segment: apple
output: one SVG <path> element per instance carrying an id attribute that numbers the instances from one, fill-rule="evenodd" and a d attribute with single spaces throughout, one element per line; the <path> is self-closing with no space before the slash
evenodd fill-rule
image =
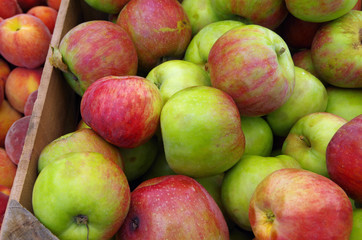
<path id="1" fill-rule="evenodd" d="M 182 175 L 170 175 L 151 179 L 143 182 L 136 187 L 131 194 L 131 203 L 129 212 L 121 228 L 117 234 L 115 239 L 125 239 L 129 240 L 146 238 L 153 239 L 229 239 L 229 233 L 227 225 L 220 209 L 214 200 L 201 184 L 192 178 Z"/>
<path id="2" fill-rule="evenodd" d="M 361 11 L 362 9 L 361 10 L 362 2 L 361 0 L 358 0 L 356 4 L 352 9 L 354 10 L 358 10 Z"/>
<path id="3" fill-rule="evenodd" d="M 82 129 L 83 128 L 87 128 L 91 129 L 84 121 L 82 118 L 77 125 L 76 130 Z"/>
<path id="4" fill-rule="evenodd" d="M 139 76 L 109 76 L 96 80 L 85 92 L 81 101 L 81 114 L 83 121 L 102 137 L 109 142 L 121 148 L 134 148 L 148 141 L 155 133 L 159 125 L 159 121 L 162 105 L 161 95 L 157 87 L 147 79 Z"/>
<path id="5" fill-rule="evenodd" d="M 244 151 L 245 141 L 241 126 L 241 122 L 239 113 L 234 101 L 228 94 L 216 88 L 205 86 L 196 86 L 184 89 L 176 93 L 166 102 L 161 112 L 160 122 L 162 137 L 166 159 L 171 169 L 177 173 L 195 177 L 205 177 L 220 174 L 233 166 L 240 158 Z"/>
<path id="6" fill-rule="evenodd" d="M 23 12 L 19 5 L 17 0 L 0 0 L 0 17 L 4 19 L 6 19 L 21 13 Z"/>
<path id="7" fill-rule="evenodd" d="M 19 5 L 23 11 L 27 11 L 32 8 L 38 6 L 44 5 L 45 1 L 46 0 L 17 0 L 17 1 Z"/>
<path id="8" fill-rule="evenodd" d="M 0 147 L 4 147 L 5 138 L 8 131 L 14 122 L 21 118 L 23 115 L 17 111 L 10 105 L 6 99 L 5 99 L 0 106 Z"/>
<path id="9" fill-rule="evenodd" d="M 10 73 L 7 79 L 5 86 L 5 93 L 8 100 L 12 107 L 16 109 L 19 113 L 24 113 L 24 108 L 27 100 L 30 94 L 38 89 L 40 84 L 43 69 L 42 67 L 31 69 L 20 67 L 15 67 Z"/>
<path id="10" fill-rule="evenodd" d="M 303 49 L 301 50 L 296 52 L 292 55 L 292 59 L 294 63 L 294 65 L 301 68 L 306 70 L 307 71 L 312 74 L 320 80 L 323 81 L 318 77 L 318 73 L 317 73 L 312 60 L 311 51 L 310 49 Z"/>
<path id="11" fill-rule="evenodd" d="M 307 115 L 301 118 L 293 125 L 282 146 L 282 153 L 294 157 L 300 164 L 302 168 L 324 176 L 328 177 L 327 165 L 326 164 L 326 151 L 328 144 L 337 130 L 348 121 L 334 114 L 323 112 L 315 112 Z"/>
<path id="12" fill-rule="evenodd" d="M 0 231 L 1 229 L 1 228 L 4 216 L 6 209 L 10 194 L 11 189 L 7 187 L 0 185 Z"/>
<path id="13" fill-rule="evenodd" d="M 143 181 L 154 178 L 162 176 L 171 175 L 177 175 L 170 167 L 168 164 L 163 148 L 163 147 L 160 149 L 159 149 L 156 157 L 154 161 L 147 171 L 146 172 L 141 178 Z"/>
<path id="14" fill-rule="evenodd" d="M 164 105 L 170 97 L 177 92 L 185 88 L 193 86 L 211 86 L 210 78 L 207 72 L 194 63 L 182 60 L 171 60 L 164 62 L 155 67 L 147 74 L 146 78 L 155 84 L 160 90 L 161 95 Z"/>
<path id="15" fill-rule="evenodd" d="M 223 205 L 231 219 L 240 227 L 245 230 L 251 231 L 251 226 L 249 220 L 249 202 L 258 184 L 268 175 L 277 170 L 284 168 L 301 168 L 299 163 L 292 157 L 285 155 L 281 155 L 274 157 L 266 157 L 254 155 L 244 155 L 236 165 L 226 172 L 221 188 L 221 197 Z"/>
<path id="16" fill-rule="evenodd" d="M 328 173 L 331 179 L 335 182 L 354 200 L 359 203 L 362 203 L 362 190 L 361 186 L 362 182 L 362 167 L 361 163 L 362 155 L 362 114 L 361 114 L 349 121 L 337 130 L 328 144 L 326 152 L 326 161 Z"/>
<path id="17" fill-rule="evenodd" d="M 27 116 L 32 115 L 33 108 L 36 100 L 37 99 L 38 91 L 39 90 L 36 90 L 32 92 L 28 97 L 25 103 L 24 108 L 24 115 Z"/>
<path id="18" fill-rule="evenodd" d="M 188 17 L 183 9 L 181 4 L 176 0 L 133 0 L 127 3 L 119 14 L 117 20 L 117 24 L 126 30 L 135 44 L 137 51 L 139 62 L 139 71 L 146 74 L 157 65 L 162 62 L 162 58 L 170 57 L 175 58 L 181 58 L 191 39 L 192 32 Z"/>
<path id="19" fill-rule="evenodd" d="M 50 7 L 51 7 L 56 10 L 59 11 L 60 6 L 61 2 L 61 0 L 45 0 L 47 5 Z"/>
<path id="20" fill-rule="evenodd" d="M 52 65 L 62 70 L 67 81 L 74 91 L 81 96 L 91 83 L 100 78 L 112 75 L 116 76 L 133 75 L 137 74 L 137 65 L 138 61 L 136 49 L 130 37 L 121 27 L 114 23 L 103 20 L 94 20 L 81 23 L 69 30 L 62 39 L 58 48 L 54 47 L 52 57 L 49 59 Z"/>
<path id="21" fill-rule="evenodd" d="M 326 110 L 328 99 L 327 91 L 323 83 L 312 74 L 305 70 L 299 67 L 295 67 L 295 84 L 293 92 L 288 100 L 280 107 L 274 111 L 268 114 L 266 118 L 274 134 L 280 136 L 287 136 L 290 130 L 297 121 L 302 117 L 308 114 L 316 112 L 323 112 Z"/>
<path id="22" fill-rule="evenodd" d="M 362 114 L 362 89 L 341 88 L 337 87 L 329 86 L 328 88 L 327 86 L 328 101 L 327 105 L 326 112 L 332 113 L 339 116 L 344 118 L 348 121 L 361 114 Z"/>
<path id="23" fill-rule="evenodd" d="M 119 166 L 113 162 L 104 158 L 102 154 L 94 152 L 73 152 L 62 156 L 61 159 L 50 164 L 41 171 L 34 184 L 32 195 L 32 205 L 34 213 L 38 220 L 54 234 L 61 239 L 109 239 L 115 234 L 122 224 L 128 212 L 130 203 L 130 189 L 126 178 L 123 172 Z"/>
<path id="24" fill-rule="evenodd" d="M 346 88 L 362 88 L 362 62 L 360 57 L 362 54 L 361 42 L 362 36 L 361 25 L 362 27 L 362 11 L 352 10 L 345 15 L 322 26 L 317 32 L 314 38 L 311 48 L 312 60 L 316 70 L 320 79 L 334 86 Z"/>
<path id="25" fill-rule="evenodd" d="M 303 0 L 285 0 L 285 3 L 288 10 L 295 17 L 304 21 L 315 22 L 325 22 L 333 20 L 338 18 L 348 13 L 356 4 L 358 0 L 344 0 L 340 1 L 326 0 L 312 1 L 314 2 Z"/>
<path id="26" fill-rule="evenodd" d="M 38 5 L 31 8 L 27 11 L 27 13 L 39 18 L 45 24 L 49 30 L 51 34 L 53 33 L 57 17 L 58 11 L 48 6 L 42 6 Z"/>
<path id="27" fill-rule="evenodd" d="M 249 154 L 249 155 L 270 156 L 273 146 L 273 135 L 272 130 L 266 120 L 260 117 L 251 117 L 241 116 L 241 125 L 245 138 L 245 146 L 244 155 Z"/>
<path id="28" fill-rule="evenodd" d="M 5 19 L 0 24 L 0 54 L 10 63 L 16 66 L 21 67 L 29 68 L 31 69 L 40 67 L 45 62 L 51 38 L 51 33 L 44 23 L 38 18 L 29 14 L 18 14 L 10 18 Z"/>
<path id="29" fill-rule="evenodd" d="M 38 162 L 38 172 L 40 172 L 49 164 L 62 158 L 63 155 L 73 152 L 97 152 L 102 154 L 105 159 L 115 162 L 123 171 L 124 167 L 124 164 L 122 155 L 119 149 L 106 141 L 91 129 L 87 128 L 83 128 L 76 131 L 68 133 L 54 140 L 46 145 L 42 150 L 39 155 Z"/>
<path id="30" fill-rule="evenodd" d="M 0 185 L 10 188 L 12 187 L 15 176 L 16 175 L 17 167 L 10 159 L 6 152 L 4 148 L 0 147 L 0 177 L 1 175 L 0 181 Z"/>
<path id="31" fill-rule="evenodd" d="M 275 110 L 283 105 L 288 99 L 292 93 L 294 86 L 294 65 L 288 47 L 281 37 L 273 31 L 261 26 L 255 25 L 245 25 L 230 30 L 217 39 L 210 51 L 208 59 L 208 64 L 212 86 L 220 89 L 226 92 L 233 98 L 237 105 L 241 116 L 260 116 L 265 115 Z"/>
<path id="32" fill-rule="evenodd" d="M 353 223 L 351 235 L 350 234 L 349 240 L 359 240 L 362 235 L 362 208 L 358 209 L 355 209 L 353 212 Z"/>
<path id="33" fill-rule="evenodd" d="M 258 185 L 250 201 L 249 218 L 254 235 L 258 240 L 271 239 L 300 239 L 317 240 L 348 239 L 352 228 L 352 206 L 346 194 L 339 186 L 329 179 L 316 173 L 301 169 L 286 168 L 278 170 L 270 174 Z"/>
<path id="34" fill-rule="evenodd" d="M 122 9 L 130 0 L 85 0 L 86 3 L 90 6 L 98 11 L 107 13 L 112 14 L 118 14 Z"/>

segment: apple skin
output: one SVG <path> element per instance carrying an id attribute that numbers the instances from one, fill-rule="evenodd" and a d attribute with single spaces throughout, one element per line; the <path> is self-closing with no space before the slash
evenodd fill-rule
<path id="1" fill-rule="evenodd" d="M 295 17 L 304 21 L 315 22 L 325 22 L 333 20 L 338 18 L 348 13 L 356 4 L 358 0 L 341 0 L 337 1 L 333 0 L 328 0 L 314 1 L 312 2 L 304 0 L 287 0 L 285 1 L 288 11 Z"/>
<path id="2" fill-rule="evenodd" d="M 131 204 L 129 212 L 126 219 L 120 230 L 117 234 L 116 239 L 124 239 L 131 240 L 144 238 L 145 236 L 149 239 L 229 239 L 229 234 L 227 225 L 221 211 L 214 200 L 201 184 L 189 177 L 182 175 L 173 175 L 155 178 L 142 182 L 131 194 Z"/>
<path id="3" fill-rule="evenodd" d="M 359 240 L 362 235 L 362 208 L 353 210 L 353 225 L 351 234 L 349 240 Z"/>
<path id="4" fill-rule="evenodd" d="M 361 40 L 362 31 L 360 31 L 362 24 L 362 11 L 352 10 L 336 20 L 327 23 L 318 30 L 315 36 L 311 47 L 312 59 L 314 65 L 320 79 L 334 86 L 346 88 L 362 88 L 362 62 L 360 56 L 362 55 Z"/>
<path id="5" fill-rule="evenodd" d="M 155 84 L 160 90 L 163 102 L 164 105 L 170 97 L 177 92 L 185 88 L 193 86 L 211 86 L 209 74 L 203 69 L 194 63 L 182 60 L 170 60 L 165 62 L 164 62 L 155 67 L 147 74 L 146 78 Z"/>
<path id="6" fill-rule="evenodd" d="M 317 73 L 312 60 L 311 51 L 310 49 L 303 49 L 299 51 L 294 53 L 292 56 L 293 61 L 295 66 L 299 67 L 303 69 L 304 69 L 312 74 L 316 77 L 321 81 L 323 81 L 318 77 L 318 73 Z"/>
<path id="7" fill-rule="evenodd" d="M 93 8 L 99 11 L 111 14 L 118 14 L 121 10 L 130 0 L 85 0 L 86 3 Z"/>
<path id="8" fill-rule="evenodd" d="M 142 181 L 162 176 L 171 175 L 177 175 L 170 167 L 168 164 L 163 148 L 162 148 L 158 150 L 158 153 L 154 161 L 150 167 L 147 171 L 142 177 Z"/>
<path id="9" fill-rule="evenodd" d="M 102 137 L 109 142 L 119 147 L 126 148 L 134 148 L 148 141 L 155 133 L 159 125 L 159 121 L 162 105 L 162 100 L 161 95 L 157 87 L 147 79 L 137 76 L 108 76 L 97 80 L 87 89 L 82 98 L 81 103 L 81 114 L 83 121 Z"/>
<path id="10" fill-rule="evenodd" d="M 132 0 L 120 12 L 117 19 L 117 24 L 126 30 L 135 44 L 137 51 L 139 62 L 139 68 L 140 72 L 147 73 L 162 61 L 161 59 L 165 57 L 181 58 L 191 39 L 192 33 L 191 26 L 188 17 L 179 2 L 175 0 Z"/>
<path id="11" fill-rule="evenodd" d="M 326 110 L 328 99 L 327 91 L 323 83 L 312 74 L 305 70 L 299 67 L 295 67 L 295 84 L 293 92 L 287 101 L 279 108 L 269 114 L 268 114 L 266 118 L 274 134 L 281 136 L 287 136 L 290 130 L 295 123 L 302 117 L 308 114 L 316 112 L 323 112 Z"/>
<path id="12" fill-rule="evenodd" d="M 362 114 L 349 121 L 340 128 L 339 128 L 330 141 L 327 147 L 326 154 L 326 161 L 328 173 L 331 179 L 335 182 L 354 200 L 359 203 L 362 203 L 362 190 L 361 186 L 362 182 L 362 167 L 361 163 L 362 155 Z"/>
<path id="13" fill-rule="evenodd" d="M 220 89 L 226 92 L 233 98 L 237 105 L 241 116 L 260 116 L 265 115 L 275 110 L 283 105 L 291 95 L 294 87 L 294 65 L 288 47 L 282 38 L 274 32 L 266 28 L 256 25 L 244 25 L 246 26 L 237 27 L 230 30 L 217 39 L 210 51 L 208 59 L 208 64 L 212 86 Z"/>
<path id="14" fill-rule="evenodd" d="M 249 216 L 252 229 L 257 240 L 273 239 L 289 239 L 300 240 L 304 239 L 313 240 L 348 239 L 352 228 L 352 206 L 346 194 L 339 186 L 329 179 L 320 175 L 306 170 L 288 168 L 275 171 L 266 177 L 257 187 L 250 201 Z"/>
<path id="15" fill-rule="evenodd" d="M 0 185 L 10 188 L 12 187 L 16 173 L 17 169 L 17 166 L 11 161 L 4 148 L 0 147 L 0 177 L 1 175 L 0 181 Z"/>
<path id="16" fill-rule="evenodd" d="M 339 116 L 344 118 L 348 121 L 356 117 L 362 113 L 362 89 L 341 88 L 330 86 L 328 88 L 327 86 L 328 102 L 326 112 L 332 113 Z"/>
<path id="17" fill-rule="evenodd" d="M 43 6 L 37 5 L 28 10 L 27 14 L 30 14 L 41 19 L 44 24 L 46 25 L 52 35 L 54 30 L 54 29 L 58 12 L 54 9 L 48 6 Z"/>
<path id="18" fill-rule="evenodd" d="M 8 131 L 14 122 L 21 118 L 23 115 L 17 111 L 10 105 L 6 99 L 5 99 L 0 106 L 0 147 L 4 147 L 5 138 Z"/>
<path id="19" fill-rule="evenodd" d="M 34 213 L 41 223 L 45 225 L 50 231 L 61 239 L 86 239 L 89 232 L 89 239 L 109 239 L 115 234 L 122 224 L 128 212 L 130 203 L 130 189 L 126 177 L 120 167 L 113 162 L 104 158 L 102 154 L 93 152 L 75 152 L 64 155 L 61 159 L 50 164 L 41 171 L 36 180 L 33 188 L 32 203 Z M 76 223 L 83 218 L 86 223 Z M 89 230 L 88 232 L 86 224 L 88 224 Z"/>
<path id="20" fill-rule="evenodd" d="M 23 12 L 20 6 L 19 5 L 17 0 L 0 0 L 0 16 L 2 19 L 6 19 L 14 16 Z"/>
<path id="21" fill-rule="evenodd" d="M 285 140 L 284 140 L 282 148 L 282 154 L 289 155 L 295 158 L 300 164 L 302 168 L 308 170 L 326 177 L 328 177 L 328 174 L 326 162 L 326 151 L 328 144 L 337 130 L 347 122 L 345 119 L 333 114 L 324 112 L 315 112 L 307 115 L 301 118 L 294 124 Z"/>
<path id="22" fill-rule="evenodd" d="M 254 155 L 244 155 L 236 165 L 226 172 L 221 189 L 221 197 L 223 205 L 231 219 L 240 227 L 245 230 L 251 231 L 251 226 L 249 220 L 249 202 L 258 184 L 268 175 L 277 170 L 284 168 L 301 168 L 300 164 L 292 157 L 285 155 L 281 155 L 274 157 L 265 157 Z"/>
<path id="23" fill-rule="evenodd" d="M 1 185 L 0 186 L 0 231 L 1 229 L 1 228 L 4 216 L 6 209 L 10 194 L 11 189 L 5 186 Z"/>
<path id="24" fill-rule="evenodd" d="M 3 20 L 0 24 L 0 54 L 10 63 L 19 67 L 23 67 L 31 69 L 40 67 L 45 62 L 51 38 L 51 33 L 44 23 L 38 18 L 29 14 L 18 14 L 10 18 Z"/>
<path id="25" fill-rule="evenodd" d="M 197 86 L 184 89 L 173 95 L 162 108 L 160 122 L 163 142 L 166 159 L 171 169 L 177 173 L 195 177 L 205 177 L 220 174 L 233 166 L 240 158 L 244 152 L 245 140 L 242 130 L 240 116 L 235 103 L 229 95 L 218 89 L 207 86 Z"/>

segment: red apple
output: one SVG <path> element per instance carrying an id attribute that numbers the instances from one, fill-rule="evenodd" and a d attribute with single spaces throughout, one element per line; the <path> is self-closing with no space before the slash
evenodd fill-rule
<path id="1" fill-rule="evenodd" d="M 353 10 L 360 10 L 358 11 L 362 10 L 361 7 L 362 4 L 361 3 L 362 1 L 360 0 L 358 0 L 356 4 L 352 9 Z"/>
<path id="2" fill-rule="evenodd" d="M 41 66 L 45 62 L 51 38 L 51 33 L 44 23 L 38 18 L 29 14 L 18 14 L 14 16 L 6 19 L 0 23 L 0 53 L 7 61 L 16 66 L 30 68 L 36 68 Z"/>
<path id="3" fill-rule="evenodd" d="M 45 24 L 49 30 L 52 35 L 54 29 L 57 17 L 58 12 L 54 9 L 48 6 L 34 6 L 26 13 L 29 14 L 39 18 Z"/>
<path id="4" fill-rule="evenodd" d="M 33 7 L 37 6 L 44 5 L 45 1 L 46 0 L 17 0 L 18 3 L 22 10 L 25 12 L 32 8 Z"/>
<path id="5" fill-rule="evenodd" d="M 253 232 L 258 240 L 276 239 L 311 240 L 329 240 L 333 239 L 348 240 L 352 227 L 352 205 L 346 193 L 335 183 L 331 180 L 323 176 L 306 170 L 299 169 L 285 168 L 274 172 L 267 176 L 257 187 L 250 201 L 249 218 Z"/>
<path id="6" fill-rule="evenodd" d="M 357 202 L 362 203 L 362 152 L 362 114 L 349 121 L 340 128 L 337 131 L 332 138 L 327 147 L 326 158 L 327 167 L 330 178 L 345 190 L 348 195 Z"/>
<path id="7" fill-rule="evenodd" d="M 0 0 L 0 17 L 4 19 L 9 18 L 15 15 L 22 13 L 22 10 L 18 4 L 17 0 Z"/>
<path id="8" fill-rule="evenodd" d="M 11 189 L 7 187 L 0 185 L 0 230 L 3 220 L 6 209 L 10 194 Z"/>
<path id="9" fill-rule="evenodd" d="M 5 187 L 11 188 L 14 180 L 17 169 L 17 166 L 11 161 L 4 148 L 0 147 L 0 185 L 7 186 Z"/>
<path id="10" fill-rule="evenodd" d="M 36 90 L 30 94 L 27 99 L 24 107 L 24 115 L 27 116 L 31 115 L 33 110 L 34 105 L 37 98 L 38 92 L 38 90 Z"/>
<path id="11" fill-rule="evenodd" d="M 46 0 L 46 4 L 50 7 L 51 7 L 56 10 L 58 11 L 60 7 L 61 1 L 62 0 Z"/>
<path id="12" fill-rule="evenodd" d="M 17 111 L 9 104 L 7 100 L 4 100 L 0 106 L 0 147 L 4 147 L 4 143 L 5 141 L 6 135 L 9 129 L 14 122 L 22 117 L 22 114 Z"/>

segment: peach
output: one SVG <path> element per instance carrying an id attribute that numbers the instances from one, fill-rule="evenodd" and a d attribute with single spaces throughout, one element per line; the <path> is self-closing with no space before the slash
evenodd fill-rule
<path id="1" fill-rule="evenodd" d="M 52 33 L 53 33 L 57 17 L 58 12 L 55 9 L 48 6 L 36 6 L 32 8 L 27 12 L 27 13 L 39 18 L 48 28 L 51 34 Z"/>
<path id="2" fill-rule="evenodd" d="M 1 228 L 1 227 L 5 212 L 9 198 L 11 189 L 7 187 L 0 185 L 0 230 Z"/>
<path id="3" fill-rule="evenodd" d="M 4 143 L 6 135 L 9 129 L 14 122 L 22 117 L 22 114 L 17 111 L 9 104 L 7 100 L 4 100 L 0 106 L 0 147 L 4 147 Z"/>
<path id="4" fill-rule="evenodd" d="M 7 186 L 5 187 L 11 188 L 14 180 L 17 169 L 17 167 L 10 159 L 4 148 L 1 148 L 0 146 L 0 185 Z"/>
<path id="5" fill-rule="evenodd" d="M 46 0 L 46 4 L 50 7 L 58 11 L 60 7 L 61 1 L 62 0 Z"/>
<path id="6" fill-rule="evenodd" d="M 21 8 L 24 12 L 27 11 L 33 7 L 43 5 L 45 4 L 45 0 L 17 0 L 18 3 Z"/>
<path id="7" fill-rule="evenodd" d="M 24 115 L 27 116 L 31 115 L 33 110 L 34 105 L 37 98 L 38 92 L 38 90 L 37 90 L 33 92 L 32 92 L 27 99 L 27 100 L 24 107 Z"/>
<path id="8" fill-rule="evenodd" d="M 14 16 L 14 15 L 22 13 L 22 10 L 19 5 L 17 1 L 18 0 L 0 0 L 0 17 L 4 19 Z"/>

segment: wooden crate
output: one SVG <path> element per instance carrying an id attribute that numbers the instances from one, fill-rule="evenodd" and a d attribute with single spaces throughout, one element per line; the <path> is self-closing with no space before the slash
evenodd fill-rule
<path id="1" fill-rule="evenodd" d="M 74 131 L 77 124 L 80 118 L 79 109 L 79 104 L 80 98 L 69 86 L 63 77 L 62 73 L 51 65 L 48 60 L 51 55 L 51 48 L 49 48 L 47 59 L 44 65 L 41 83 L 39 87 L 37 100 L 34 107 L 18 168 L 14 181 L 0 234 L 0 240 L 8 240 L 57 239 L 54 235 L 39 222 L 32 213 L 32 194 L 33 186 L 37 177 L 37 165 L 39 154 L 46 145 L 55 139 L 69 132 Z M 62 0 L 50 46 L 58 46 L 63 36 L 73 27 L 82 22 L 95 19 L 107 19 L 107 15 L 99 12 L 91 8 L 82 0 Z"/>

